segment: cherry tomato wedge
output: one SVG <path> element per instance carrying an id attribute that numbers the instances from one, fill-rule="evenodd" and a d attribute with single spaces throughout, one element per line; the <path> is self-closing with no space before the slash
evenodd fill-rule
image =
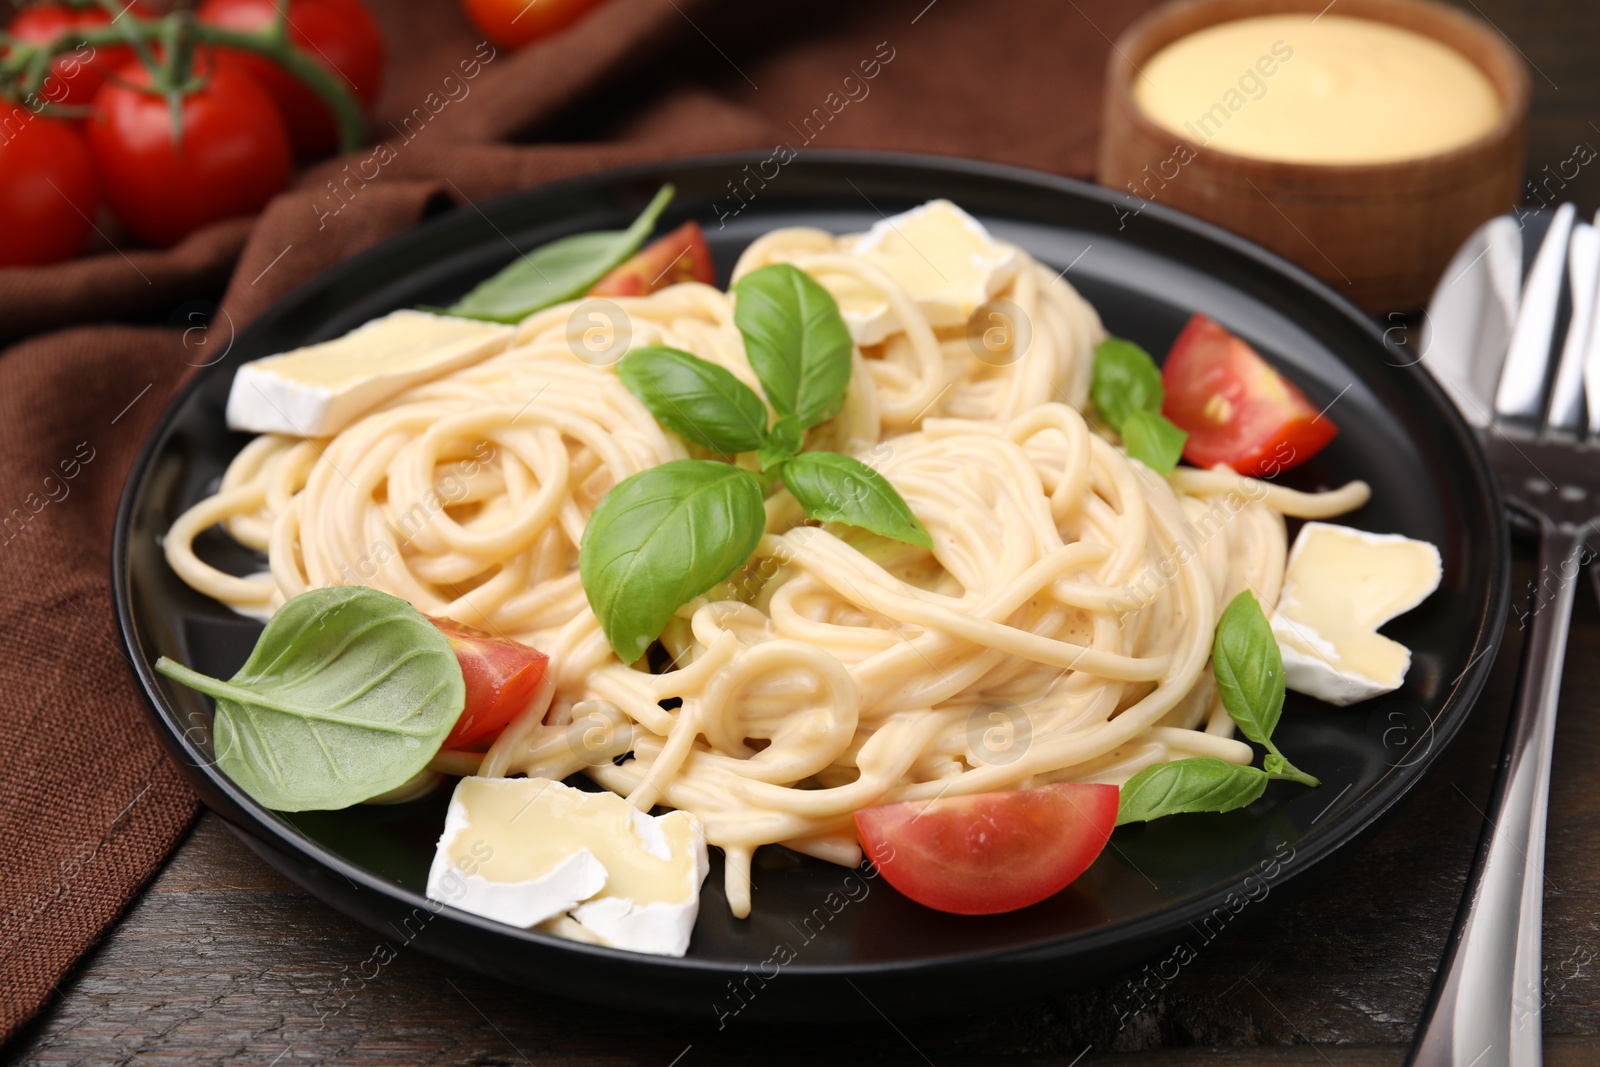
<path id="1" fill-rule="evenodd" d="M 145 242 L 161 246 L 172 245 L 199 227 L 230 217 L 253 214 L 289 184 L 291 169 L 290 148 L 282 121 L 270 97 L 246 75 L 223 65 L 209 71 L 203 87 L 181 99 L 182 141 L 174 141 L 173 117 L 166 97 L 148 89 L 152 75 L 137 61 L 123 68 L 95 97 L 95 112 L 88 126 L 89 145 L 106 199 L 120 223 Z"/>
<path id="2" fill-rule="evenodd" d="M 376 101 L 382 80 L 384 49 L 378 26 L 360 0 L 290 0 L 287 11 L 289 41 L 335 73 L 369 112 Z M 339 143 L 336 120 L 321 99 L 299 79 L 265 57 L 235 50 L 219 49 L 221 61 L 244 70 L 273 98 L 285 122 L 297 158 L 310 159 L 332 153 Z M 201 21 L 233 30 L 255 31 L 269 25 L 277 17 L 280 0 L 206 0 L 197 11 Z"/>
<path id="3" fill-rule="evenodd" d="M 714 271 L 709 249 L 698 223 L 692 220 L 652 242 L 604 276 L 588 292 L 595 296 L 642 296 L 681 282 L 694 281 L 710 284 L 714 282 Z"/>
<path id="4" fill-rule="evenodd" d="M 89 152 L 75 124 L 38 117 L 23 108 L 0 103 L 0 116 L 10 111 L 11 136 L 0 136 L 0 267 L 48 264 L 68 259 L 81 250 L 88 235 L 96 206 L 96 188 Z"/>
<path id="5" fill-rule="evenodd" d="M 1193 316 L 1172 347 L 1163 368 L 1164 415 L 1189 435 L 1182 455 L 1193 464 L 1204 469 L 1222 463 L 1247 476 L 1270 476 L 1306 461 L 1327 445 L 1338 432 L 1334 424 L 1247 344 L 1200 313 Z"/>
<path id="6" fill-rule="evenodd" d="M 524 0 L 461 0 L 462 8 L 474 25 L 496 45 L 513 50 L 562 30 L 599 4 L 602 0 L 539 0 L 535 4 Z"/>
<path id="7" fill-rule="evenodd" d="M 1057 893 L 1085 871 L 1105 847 L 1115 825 L 1120 790 L 1111 784 L 1059 783 L 1024 790 L 899 803 L 856 812 L 854 818 L 861 844 L 879 872 L 901 893 L 930 908 L 960 914 L 992 914 L 1024 908 Z"/>
<path id="8" fill-rule="evenodd" d="M 114 71 L 136 58 L 133 49 L 125 46 L 85 46 L 58 55 L 51 60 L 51 75 L 42 85 L 40 95 L 51 103 L 78 106 L 90 104 L 98 89 Z M 7 32 L 19 41 L 31 44 L 47 44 L 67 31 L 92 29 L 110 24 L 113 16 L 101 7 L 75 7 L 65 3 L 47 2 L 23 7 L 7 27 Z M 150 14 L 141 4 L 135 4 L 127 9 L 132 15 L 143 16 Z"/>
<path id="9" fill-rule="evenodd" d="M 546 675 L 549 657 L 528 646 L 443 618 L 429 616 L 430 620 L 445 634 L 455 652 L 464 675 L 466 694 L 462 713 L 443 744 L 444 750 L 465 748 L 499 733 L 528 703 Z"/>

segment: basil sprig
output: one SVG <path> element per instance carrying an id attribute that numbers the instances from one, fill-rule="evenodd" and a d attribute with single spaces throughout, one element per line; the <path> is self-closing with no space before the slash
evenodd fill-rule
<path id="1" fill-rule="evenodd" d="M 749 469 L 714 460 L 678 460 L 648 469 L 621 481 L 606 494 L 590 518 L 580 548 L 580 574 L 587 598 L 615 652 L 626 662 L 635 662 L 660 634 L 678 608 L 729 576 L 755 549 L 765 528 L 764 491 L 778 477 L 811 519 L 856 526 L 892 539 L 932 548 L 928 532 L 884 475 L 852 457 L 825 451 L 802 452 L 805 430 L 835 415 L 843 405 L 850 380 L 853 344 L 836 304 L 828 291 L 796 268 L 779 263 L 749 273 L 735 287 L 735 318 L 751 365 L 777 418 L 769 429 L 767 406 L 757 393 L 724 368 L 680 350 L 656 344 L 631 351 L 618 365 L 618 377 L 660 423 L 689 441 L 727 457 L 753 452 L 765 479 Z"/>
<path id="2" fill-rule="evenodd" d="M 445 635 L 405 600 L 362 586 L 315 589 L 289 600 L 267 623 L 245 665 L 228 681 L 209 677 L 162 656 L 155 665 L 158 672 L 214 698 L 213 741 L 217 766 L 252 797 L 279 812 L 344 808 L 399 787 L 426 767 L 457 721 L 465 702 L 465 682 L 457 659 Z"/>
<path id="3" fill-rule="evenodd" d="M 1101 416 L 1121 437 L 1127 454 L 1163 476 L 1170 475 L 1182 454 L 1187 434 L 1161 414 L 1164 392 L 1161 375 L 1153 360 L 1140 346 L 1122 338 L 1108 337 L 1096 347 L 1091 384 L 1091 400 Z"/>
<path id="4" fill-rule="evenodd" d="M 475 287 L 446 311 L 454 316 L 515 324 L 534 312 L 583 295 L 608 272 L 638 250 L 653 229 L 658 218 L 675 193 L 672 185 L 663 186 L 645 209 L 626 230 L 582 233 L 553 241 L 523 255 L 501 271 Z"/>
<path id="5" fill-rule="evenodd" d="M 1285 697 L 1285 679 L 1280 650 L 1268 622 L 1253 595 L 1247 591 L 1237 595 L 1220 618 L 1214 635 L 1212 664 L 1223 706 L 1243 734 L 1268 750 L 1262 768 L 1234 764 L 1212 757 L 1191 758 L 1147 766 L 1122 786 L 1117 824 L 1149 820 L 1181 812 L 1224 812 L 1248 805 L 1261 796 L 1269 780 L 1288 780 L 1315 787 L 1321 782 L 1293 766 L 1270 739 L 1279 721 Z"/>

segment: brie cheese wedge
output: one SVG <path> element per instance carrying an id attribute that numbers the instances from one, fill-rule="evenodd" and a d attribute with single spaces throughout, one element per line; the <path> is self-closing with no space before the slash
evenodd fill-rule
<path id="1" fill-rule="evenodd" d="M 576 805 L 573 798 L 587 795 L 545 779 L 512 779 L 469 777 L 460 779 L 452 796 L 426 886 L 427 898 L 514 926 L 527 928 L 565 913 L 603 888 L 608 874 L 595 853 L 579 844 L 577 831 L 550 833 Z"/>
<path id="2" fill-rule="evenodd" d="M 656 818 L 639 811 L 613 794 L 608 794 L 628 809 L 632 818 L 632 837 L 602 851 L 609 876 L 604 890 L 573 909 L 570 916 L 607 946 L 671 956 L 685 955 L 697 915 L 701 885 L 709 870 L 706 842 L 698 820 L 688 812 L 674 811 Z"/>
<path id="3" fill-rule="evenodd" d="M 226 409 L 227 426 L 238 431 L 317 437 L 335 434 L 383 401 L 409 387 L 476 363 L 506 348 L 514 333 L 512 326 L 407 310 L 400 310 L 369 322 L 339 338 L 243 364 L 234 378 Z"/>
<path id="4" fill-rule="evenodd" d="M 642 952 L 678 956 L 686 952 L 698 911 L 700 887 L 709 869 L 704 833 L 697 819 L 679 810 L 656 818 L 639 811 L 613 792 L 585 792 L 543 778 L 499 779 L 467 777 L 457 784 L 428 880 L 428 898 L 524 928 L 539 925 L 559 933 L 571 930 L 564 918 L 582 927 L 583 940 Z"/>
<path id="5" fill-rule="evenodd" d="M 1409 648 L 1376 632 L 1379 626 L 1418 605 L 1439 586 L 1442 574 L 1441 556 L 1435 545 L 1397 535 L 1374 534 L 1331 524 L 1310 521 L 1303 526 L 1288 556 L 1282 593 L 1271 623 L 1282 653 L 1287 688 L 1336 704 L 1347 705 L 1400 688 L 1411 662 Z"/>
<path id="6" fill-rule="evenodd" d="M 1022 262 L 1018 250 L 997 242 L 979 222 L 948 200 L 940 199 L 878 222 L 857 240 L 851 251 L 898 282 L 935 327 L 964 326 L 976 309 L 1012 283 Z M 829 277 L 828 286 L 857 345 L 877 344 L 902 327 L 884 296 L 868 283 L 848 276 Z"/>

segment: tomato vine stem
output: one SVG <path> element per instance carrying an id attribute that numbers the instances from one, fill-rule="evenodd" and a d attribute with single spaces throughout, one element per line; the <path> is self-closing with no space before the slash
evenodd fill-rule
<path id="1" fill-rule="evenodd" d="M 0 58 L 0 80 L 13 85 L 20 76 L 20 94 L 24 100 L 36 100 L 50 72 L 50 59 L 83 46 L 97 47 L 134 46 L 149 65 L 154 61 L 148 46 L 153 43 L 163 48 L 168 62 L 179 60 L 168 42 L 188 36 L 188 42 L 249 52 L 269 59 L 303 83 L 327 105 L 338 125 L 341 153 L 358 149 L 366 139 L 366 121 L 359 102 L 339 77 L 290 41 L 282 17 L 258 31 L 239 31 L 193 20 L 187 13 L 180 12 L 152 19 L 125 13 L 110 25 L 66 30 L 47 43 L 35 44 L 8 39 L 4 56 Z M 148 87 L 151 92 L 189 91 L 193 86 L 186 69 L 172 71 L 169 84 Z M 160 77 L 162 64 L 156 65 L 158 83 L 169 79 Z"/>

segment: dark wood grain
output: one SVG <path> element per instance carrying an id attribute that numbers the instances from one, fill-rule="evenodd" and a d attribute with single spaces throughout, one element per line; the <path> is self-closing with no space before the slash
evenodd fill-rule
<path id="1" fill-rule="evenodd" d="M 1377 833 L 1307 878 L 1288 883 L 1249 910 L 1168 984 L 1137 973 L 1058 997 L 962 1017 L 775 1029 L 748 1024 L 669 1022 L 561 1001 L 496 984 L 403 951 L 362 989 L 351 978 L 384 939 L 326 907 L 271 871 L 213 816 L 205 816 L 159 877 L 36 1023 L 0 1055 L 4 1062 L 35 1064 L 445 1064 L 646 1064 L 666 1067 L 725 1062 L 1074 1063 L 1152 1067 L 1398 1064 L 1419 1014 L 1463 885 L 1501 737 L 1521 637 L 1514 618 L 1489 691 L 1463 737 Z M 1600 795 L 1592 771 L 1600 760 L 1600 610 L 1587 584 L 1580 594 L 1567 668 L 1552 791 L 1546 891 L 1544 1024 L 1548 1064 L 1562 1067 L 1600 1063 Z M 1461 0 L 1504 32 L 1534 68 L 1529 177 L 1543 182 L 1582 142 L 1600 148 L 1600 5 L 1590 0 Z M 1591 211 L 1600 205 L 1599 159 L 1550 192 Z M 1141 981 L 1148 1006 L 1122 1019 Z M 1516 580 L 1522 590 L 1533 575 L 1524 558 Z"/>

